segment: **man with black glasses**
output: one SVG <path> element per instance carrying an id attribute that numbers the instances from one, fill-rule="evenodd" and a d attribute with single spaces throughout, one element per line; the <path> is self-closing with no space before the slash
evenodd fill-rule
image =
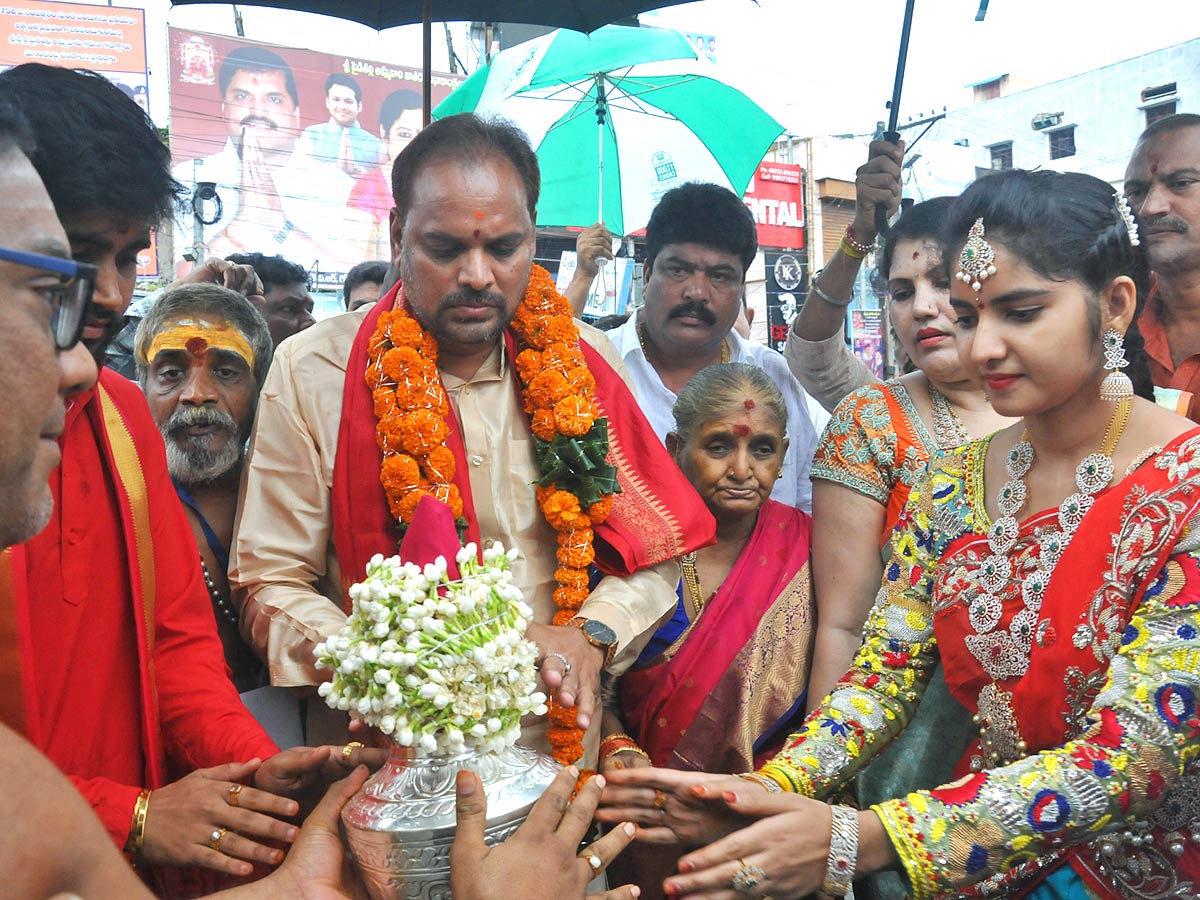
<path id="1" fill-rule="evenodd" d="M 297 831 L 288 820 L 299 805 L 277 794 L 295 791 L 325 773 L 343 775 L 360 751 L 343 756 L 339 747 L 281 753 L 246 710 L 229 680 L 195 546 L 168 474 L 162 441 L 139 387 L 109 371 L 102 371 L 97 383 L 73 394 L 64 418 L 46 433 L 57 439 L 63 463 L 51 474 L 43 462 L 39 478 L 48 476 L 54 506 L 43 502 L 44 531 L 5 555 L 9 577 L 0 579 L 0 600 L 16 608 L 26 712 L 23 731 L 72 781 L 90 803 L 116 845 L 140 861 L 156 865 L 155 876 L 166 894 L 194 893 L 210 884 L 198 867 L 245 876 L 253 863 L 278 864 L 284 852 L 266 841 L 288 843 Z M 29 157 L 55 205 L 74 259 L 89 264 L 74 274 L 95 279 L 93 308 L 83 323 L 82 340 L 98 358 L 132 298 L 137 253 L 147 245 L 149 230 L 169 214 L 175 191 L 168 151 L 139 107 L 101 76 L 28 64 L 0 73 L 0 96 L 28 118 L 35 144 Z M 72 274 L 60 269 L 42 276 L 47 291 Z M 16 374 L 5 385 L 6 397 L 25 393 Z M 28 366 L 23 349 L 2 360 Z"/>
<path id="2" fill-rule="evenodd" d="M 0 437 L 0 548 L 29 539 L 46 526 L 54 503 L 47 481 L 60 456 L 56 441 L 62 431 L 67 399 L 94 384 L 97 368 L 84 347 L 78 343 L 85 317 L 89 315 L 95 268 L 70 260 L 70 247 L 38 176 L 19 145 L 0 128 L 0 193 L 5 199 L 0 217 L 0 381 L 5 387 L 5 428 Z M 11 686 L 3 693 L 12 698 Z M 47 328 L 53 341 L 46 339 Z"/>

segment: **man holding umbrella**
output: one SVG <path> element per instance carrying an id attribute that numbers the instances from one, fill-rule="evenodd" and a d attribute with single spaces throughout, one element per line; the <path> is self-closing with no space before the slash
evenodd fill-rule
<path id="1" fill-rule="evenodd" d="M 317 685 L 313 645 L 341 629 L 348 608 L 347 591 L 375 552 L 390 555 L 423 495 L 450 505 L 468 540 L 520 547 L 513 574 L 535 616 L 527 633 L 540 647 L 543 678 L 562 706 L 551 740 L 559 758 L 571 763 L 586 751 L 574 726 L 587 730 L 597 706 L 600 670 L 618 671 L 634 661 L 649 631 L 675 604 L 676 556 L 712 540 L 715 525 L 701 502 L 656 441 L 623 380 L 623 367 L 604 335 L 574 320 L 545 271 L 532 269 L 540 172 L 527 138 L 509 123 L 463 115 L 440 120 L 419 133 L 401 153 L 393 170 L 392 259 L 403 281 L 372 307 L 326 320 L 280 346 L 262 393 L 241 503 L 230 576 L 246 633 L 267 660 L 274 685 Z M 565 471 L 545 448 L 571 442 L 572 433 L 616 466 L 597 501 L 563 491 Z M 583 355 L 562 382 L 550 357 Z M 585 567 L 593 557 L 608 576 L 589 592 Z M 550 393 L 561 404 L 550 417 L 529 414 Z M 584 741 L 594 761 L 595 736 Z"/>

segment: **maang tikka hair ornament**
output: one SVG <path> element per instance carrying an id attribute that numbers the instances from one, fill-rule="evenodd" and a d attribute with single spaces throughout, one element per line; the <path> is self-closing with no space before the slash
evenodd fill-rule
<path id="1" fill-rule="evenodd" d="M 1126 228 L 1130 242 L 1133 247 L 1138 247 L 1140 243 L 1138 225 L 1134 217 L 1129 203 L 1123 192 L 1117 191 L 1114 197 L 1116 208 Z"/>
<path id="2" fill-rule="evenodd" d="M 956 274 L 956 278 L 970 285 L 977 294 L 981 290 L 983 281 L 996 273 L 994 250 L 984 237 L 985 233 L 982 216 L 975 221 L 970 229 L 968 239 L 959 256 L 959 270 Z"/>

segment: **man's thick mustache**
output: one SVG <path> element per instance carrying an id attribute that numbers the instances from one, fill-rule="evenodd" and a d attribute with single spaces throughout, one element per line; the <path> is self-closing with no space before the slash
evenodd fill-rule
<path id="1" fill-rule="evenodd" d="M 1141 227 L 1147 230 L 1166 231 L 1172 231 L 1180 233 L 1186 233 L 1189 229 L 1188 224 L 1183 220 L 1171 217 L 1163 216 L 1156 218 L 1145 218 L 1141 219 Z"/>
<path id="2" fill-rule="evenodd" d="M 244 127 L 259 126 L 275 129 L 277 128 L 276 124 L 271 120 L 263 117 L 259 117 L 251 115 L 246 117 L 241 120 L 240 125 Z"/>
<path id="3" fill-rule="evenodd" d="M 164 424 L 163 431 L 168 435 L 174 435 L 187 427 L 214 425 L 236 436 L 238 432 L 237 424 L 231 415 L 223 411 L 207 407 L 186 407 L 173 413 Z"/>
<path id="4" fill-rule="evenodd" d="M 458 307 L 471 306 L 475 307 L 482 306 L 502 308 L 506 305 L 506 300 L 502 295 L 491 292 L 461 292 L 444 297 L 440 305 L 443 310 Z"/>
<path id="5" fill-rule="evenodd" d="M 668 318 L 693 317 L 697 318 L 709 325 L 716 325 L 716 316 L 707 305 L 696 301 L 685 301 L 673 309 L 669 314 Z"/>

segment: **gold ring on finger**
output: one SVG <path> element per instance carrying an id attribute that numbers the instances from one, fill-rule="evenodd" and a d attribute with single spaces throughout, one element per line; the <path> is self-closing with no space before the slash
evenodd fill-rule
<path id="1" fill-rule="evenodd" d="M 656 789 L 655 792 L 654 808 L 661 811 L 666 805 L 668 798 L 667 794 L 660 789 Z"/>
<path id="2" fill-rule="evenodd" d="M 757 887 L 767 878 L 761 866 L 748 864 L 740 857 L 737 861 L 739 865 L 731 880 L 731 886 L 739 894 L 752 895 Z"/>
<path id="3" fill-rule="evenodd" d="M 591 869 L 594 877 L 603 869 L 603 860 L 597 855 L 593 853 L 583 857 Z"/>
<path id="4" fill-rule="evenodd" d="M 351 741 L 346 744 L 342 751 L 342 763 L 346 765 L 350 764 L 352 754 L 355 749 L 360 749 L 364 747 L 363 743 L 356 741 Z"/>
<path id="5" fill-rule="evenodd" d="M 229 787 L 229 804 L 234 807 L 239 807 L 240 794 L 245 786 L 241 784 L 234 784 Z"/>
<path id="6" fill-rule="evenodd" d="M 215 829 L 210 833 L 208 844 L 211 849 L 215 851 L 219 851 L 221 842 L 227 833 L 227 829 L 222 827 L 222 828 Z"/>

